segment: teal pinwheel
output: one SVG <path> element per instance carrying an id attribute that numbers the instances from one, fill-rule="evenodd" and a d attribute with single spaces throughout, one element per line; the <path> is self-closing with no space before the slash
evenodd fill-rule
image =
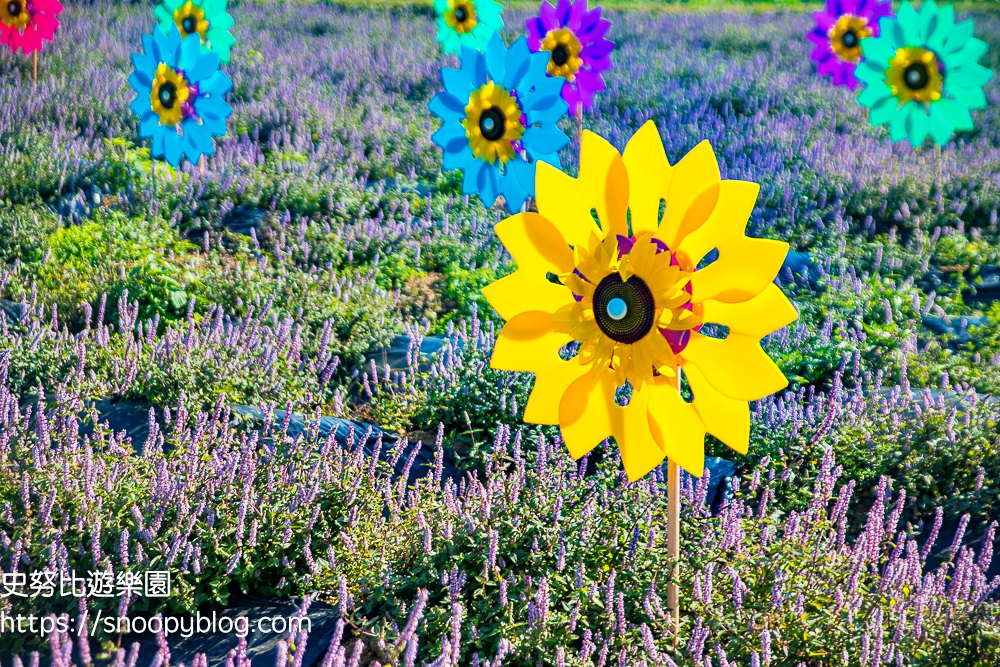
<path id="1" fill-rule="evenodd" d="M 235 40 L 229 32 L 234 22 L 232 17 L 226 12 L 227 0 L 165 0 L 154 9 L 154 15 L 159 22 L 164 33 L 169 33 L 170 27 L 175 25 L 183 39 L 192 34 L 200 35 L 203 52 L 211 51 L 218 54 L 221 63 L 228 64 L 230 57 L 230 51 Z"/>
<path id="2" fill-rule="evenodd" d="M 501 16 L 502 5 L 494 0 L 435 0 L 434 5 L 437 14 L 438 40 L 444 52 L 450 54 L 458 54 L 464 46 L 484 53 L 493 33 L 502 31 L 504 24 Z"/>
<path id="3" fill-rule="evenodd" d="M 858 98 L 859 103 L 870 109 L 869 118 L 873 126 L 888 125 L 892 141 L 908 140 L 915 147 L 922 145 L 928 134 L 936 144 L 944 146 L 957 132 L 974 129 L 970 110 L 985 108 L 986 101 L 982 88 L 994 74 L 976 61 L 987 51 L 987 43 L 973 37 L 974 26 L 971 19 L 955 24 L 953 5 L 938 6 L 930 0 L 925 0 L 918 13 L 907 1 L 902 3 L 895 18 L 882 17 L 878 37 L 861 40 L 862 59 L 855 71 L 855 76 L 866 85 Z"/>

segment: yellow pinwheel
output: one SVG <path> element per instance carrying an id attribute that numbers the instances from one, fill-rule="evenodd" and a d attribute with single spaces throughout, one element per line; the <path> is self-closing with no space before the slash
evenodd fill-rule
<path id="1" fill-rule="evenodd" d="M 527 423 L 558 425 L 572 457 L 580 458 L 610 435 L 616 440 L 628 478 L 635 482 L 668 458 L 699 478 L 704 470 L 704 436 L 708 432 L 741 454 L 747 452 L 750 420 L 748 403 L 784 388 L 788 381 L 759 345 L 762 337 L 796 320 L 797 312 L 773 281 L 789 248 L 785 242 L 747 237 L 744 232 L 759 191 L 758 184 L 722 179 L 711 144 L 703 141 L 674 166 L 669 165 L 656 126 L 648 121 L 631 139 L 622 154 L 597 134 L 583 132 L 579 177 L 575 179 L 546 164 L 538 164 L 536 179 L 537 213 L 519 213 L 497 224 L 496 233 L 517 264 L 517 271 L 485 287 L 484 296 L 506 321 L 498 336 L 490 364 L 496 369 L 533 372 L 537 377 L 523 416 Z M 724 339 L 699 333 L 706 322 L 729 329 Z M 678 390 L 680 373 L 686 378 L 694 400 L 687 403 Z M 627 405 L 621 406 L 615 397 L 626 383 L 633 389 Z M 698 265 L 715 248 L 719 258 L 700 269 Z M 574 341 L 577 354 L 564 360 Z"/>

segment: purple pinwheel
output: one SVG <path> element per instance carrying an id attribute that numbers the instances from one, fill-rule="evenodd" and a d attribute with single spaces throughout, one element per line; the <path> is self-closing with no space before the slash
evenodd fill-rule
<path id="1" fill-rule="evenodd" d="M 588 0 L 559 0 L 556 6 L 543 1 L 540 6 L 538 16 L 526 20 L 526 26 L 529 48 L 534 52 L 547 49 L 551 54 L 547 72 L 549 76 L 565 77 L 566 81 L 562 89 L 562 96 L 574 113 L 592 106 L 594 94 L 607 87 L 600 73 L 612 68 L 611 54 L 615 44 L 604 37 L 610 27 L 610 21 L 601 18 L 601 7 L 588 10 Z"/>
<path id="2" fill-rule="evenodd" d="M 818 75 L 832 76 L 834 84 L 844 86 L 853 91 L 859 85 L 854 73 L 857 63 L 862 59 L 861 40 L 879 35 L 878 21 L 881 17 L 892 16 L 891 3 L 887 0 L 827 0 L 826 9 L 815 13 L 816 26 L 807 37 L 817 45 L 811 56 L 817 63 Z"/>

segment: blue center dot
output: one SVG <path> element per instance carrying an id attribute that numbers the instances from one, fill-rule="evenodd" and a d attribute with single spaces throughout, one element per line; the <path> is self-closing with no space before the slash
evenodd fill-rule
<path id="1" fill-rule="evenodd" d="M 610 318 L 617 321 L 623 319 L 626 315 L 628 310 L 626 302 L 622 299 L 617 297 L 610 300 L 607 305 L 607 313 Z"/>

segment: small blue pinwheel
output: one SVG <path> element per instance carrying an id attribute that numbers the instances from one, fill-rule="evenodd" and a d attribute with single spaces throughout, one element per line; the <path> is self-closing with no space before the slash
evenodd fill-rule
<path id="1" fill-rule="evenodd" d="M 152 157 L 164 159 L 176 169 L 182 156 L 195 163 L 204 155 L 214 155 L 213 136 L 223 136 L 227 133 L 226 120 L 233 112 L 222 96 L 231 89 L 232 83 L 226 74 L 218 70 L 220 57 L 216 52 L 202 52 L 200 37 L 196 33 L 183 38 L 173 24 L 167 33 L 157 26 L 151 35 L 143 35 L 144 54 L 131 54 L 135 69 L 128 81 L 137 95 L 129 107 L 140 117 L 139 136 L 152 138 Z"/>
<path id="2" fill-rule="evenodd" d="M 462 47 L 460 69 L 442 68 L 441 75 L 445 90 L 437 94 L 429 104 L 430 111 L 445 122 L 431 139 L 443 150 L 443 165 L 446 170 L 462 170 L 464 175 L 462 189 L 464 194 L 478 194 L 485 206 L 492 206 L 499 195 L 503 195 L 508 209 L 515 213 L 535 191 L 535 170 L 538 162 L 545 162 L 559 169 L 558 151 L 570 140 L 557 126 L 558 121 L 567 114 L 568 106 L 561 96 L 565 78 L 546 76 L 550 56 L 548 52 L 532 53 L 523 35 L 507 50 L 499 34 L 493 33 L 484 54 L 469 47 Z"/>

